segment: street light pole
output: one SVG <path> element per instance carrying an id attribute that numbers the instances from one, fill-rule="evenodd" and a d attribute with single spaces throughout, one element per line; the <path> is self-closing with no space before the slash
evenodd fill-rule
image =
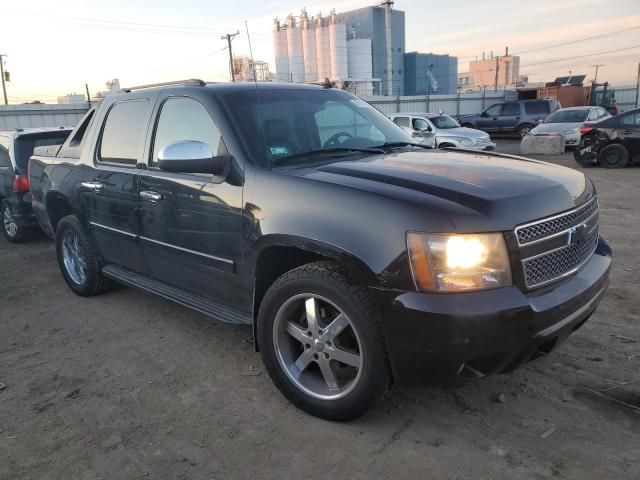
<path id="1" fill-rule="evenodd" d="M 5 105 L 8 105 L 8 101 L 5 82 L 5 76 L 3 60 L 3 59 L 8 56 L 4 54 L 0 54 L 0 76 L 2 80 L 2 85 Z"/>

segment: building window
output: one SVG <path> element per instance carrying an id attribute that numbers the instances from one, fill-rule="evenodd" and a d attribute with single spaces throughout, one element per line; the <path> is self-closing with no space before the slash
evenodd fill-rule
<path id="1" fill-rule="evenodd" d="M 398 74 L 402 74 L 402 70 L 400 70 L 402 69 L 398 70 Z"/>
<path id="2" fill-rule="evenodd" d="M 401 48 L 398 48 L 397 51 L 400 52 L 401 52 Z"/>

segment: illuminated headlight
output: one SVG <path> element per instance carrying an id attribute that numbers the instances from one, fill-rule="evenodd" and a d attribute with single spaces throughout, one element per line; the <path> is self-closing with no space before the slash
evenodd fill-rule
<path id="1" fill-rule="evenodd" d="M 575 134 L 579 133 L 579 128 L 572 128 L 574 129 L 569 129 L 562 132 L 563 135 L 568 135 Z"/>
<path id="2" fill-rule="evenodd" d="M 512 285 L 511 272 L 507 250 L 503 235 L 499 233 L 483 234 L 429 234 L 409 232 L 407 238 L 409 257 L 413 276 L 417 289 L 424 291 L 448 292 L 490 289 Z"/>

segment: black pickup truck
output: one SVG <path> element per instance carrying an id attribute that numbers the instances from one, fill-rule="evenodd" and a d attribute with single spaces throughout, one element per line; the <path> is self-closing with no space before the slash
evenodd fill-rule
<path id="1" fill-rule="evenodd" d="M 276 84 L 209 84 L 194 82 L 128 90 L 104 99 L 97 109 L 91 110 L 55 156 L 33 156 L 29 167 L 33 206 L 43 228 L 55 237 L 60 270 L 71 290 L 82 296 L 96 295 L 115 281 L 165 297 L 224 322 L 253 325 L 255 343 L 275 384 L 290 401 L 312 414 L 337 421 L 361 415 L 395 383 L 410 384 L 429 382 L 452 385 L 511 370 L 550 352 L 589 318 L 607 289 L 612 253 L 599 234 L 598 198 L 592 181 L 578 171 L 522 158 L 460 150 L 436 150 L 414 144 L 413 139 L 373 107 L 345 91 L 308 85 Z"/>

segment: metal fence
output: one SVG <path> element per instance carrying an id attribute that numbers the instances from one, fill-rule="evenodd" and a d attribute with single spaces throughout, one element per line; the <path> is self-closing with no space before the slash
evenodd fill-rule
<path id="1" fill-rule="evenodd" d="M 88 110 L 87 104 L 52 105 L 38 104 L 24 104 L 16 105 L 0 106 L 0 130 L 14 129 L 19 128 L 42 127 L 75 126 Z"/>
<path id="2" fill-rule="evenodd" d="M 615 89 L 615 94 L 616 102 L 619 108 L 623 111 L 627 111 L 640 106 L 636 104 L 637 85 L 627 85 L 625 86 L 615 86 L 609 87 Z"/>
<path id="3" fill-rule="evenodd" d="M 513 90 L 504 90 L 492 91 L 486 91 L 441 95 L 403 96 L 390 97 L 386 96 L 367 96 L 361 97 L 382 112 L 386 114 L 420 112 L 442 112 L 449 115 L 456 116 L 468 114 L 477 114 L 481 112 L 487 107 L 493 104 L 517 99 L 517 92 Z"/>

